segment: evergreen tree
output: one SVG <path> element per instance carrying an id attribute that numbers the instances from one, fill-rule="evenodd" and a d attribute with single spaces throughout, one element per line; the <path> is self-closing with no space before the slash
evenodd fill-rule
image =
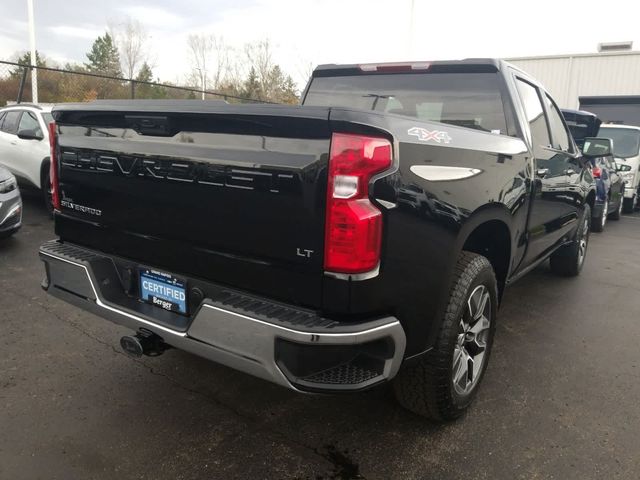
<path id="1" fill-rule="evenodd" d="M 84 65 L 89 71 L 115 77 L 122 77 L 122 72 L 120 66 L 120 59 L 118 51 L 113 39 L 107 32 L 105 35 L 96 39 L 93 44 L 90 52 L 86 54 L 89 62 Z"/>
<path id="2" fill-rule="evenodd" d="M 31 65 L 31 56 L 30 52 L 26 52 L 15 59 L 15 63 L 28 66 Z M 46 59 L 36 50 L 36 66 L 41 67 L 47 67 Z M 23 68 L 21 67 L 16 67 L 10 71 L 10 76 L 13 78 L 17 78 L 22 76 Z"/>
<path id="3" fill-rule="evenodd" d="M 158 99 L 169 98 L 169 93 L 166 87 L 159 85 L 150 85 L 146 83 L 138 83 L 135 88 L 135 97 L 139 99 Z M 144 62 L 135 80 L 139 82 L 154 82 L 152 67 L 146 62 Z"/>
<path id="4" fill-rule="evenodd" d="M 287 75 L 281 85 L 281 96 L 280 100 L 284 103 L 291 104 L 297 104 L 300 100 L 298 94 L 296 85 L 294 81 L 290 75 Z"/>
<path id="5" fill-rule="evenodd" d="M 259 79 L 256 71 L 254 67 L 252 67 L 247 78 L 244 82 L 243 87 L 241 91 L 241 96 L 244 97 L 253 99 L 262 100 L 263 98 L 263 94 Z"/>
<path id="6" fill-rule="evenodd" d="M 136 75 L 136 80 L 140 82 L 152 82 L 153 80 L 153 73 L 151 68 L 148 64 L 147 62 L 144 62 L 140 69 L 140 70 L 137 76 Z"/>

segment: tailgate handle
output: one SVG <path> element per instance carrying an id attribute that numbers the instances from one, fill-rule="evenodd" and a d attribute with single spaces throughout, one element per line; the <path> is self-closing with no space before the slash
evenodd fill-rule
<path id="1" fill-rule="evenodd" d="M 172 135 L 169 123 L 169 118 L 165 116 L 153 116 L 131 115 L 125 115 L 126 126 L 134 130 L 141 135 L 166 136 L 170 136 Z"/>

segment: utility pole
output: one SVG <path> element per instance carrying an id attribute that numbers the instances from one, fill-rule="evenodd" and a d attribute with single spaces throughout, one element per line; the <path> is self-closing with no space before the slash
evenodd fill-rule
<path id="1" fill-rule="evenodd" d="M 30 56 L 31 70 L 32 96 L 32 102 L 37 105 L 38 101 L 38 93 L 37 66 L 35 35 L 34 13 L 33 4 L 33 0 L 27 0 L 28 8 L 29 33 L 30 41 L 30 48 L 31 52 Z"/>

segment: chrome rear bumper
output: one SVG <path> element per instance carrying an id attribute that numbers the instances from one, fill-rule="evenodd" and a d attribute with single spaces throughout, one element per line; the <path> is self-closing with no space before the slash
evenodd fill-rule
<path id="1" fill-rule="evenodd" d="M 292 389 L 307 391 L 331 391 L 360 390 L 393 378 L 402 363 L 406 341 L 404 331 L 395 317 L 386 317 L 359 323 L 340 323 L 316 316 L 311 312 L 234 292 L 225 291 L 225 297 L 204 298 L 183 328 L 170 328 L 154 317 L 170 313 L 137 301 L 136 294 L 127 294 L 122 285 L 114 258 L 66 243 L 48 242 L 41 247 L 40 256 L 45 264 L 46 274 L 42 287 L 50 294 L 111 321 L 137 331 L 143 329 L 159 336 L 169 345 Z M 261 312 L 272 312 L 271 317 Z"/>

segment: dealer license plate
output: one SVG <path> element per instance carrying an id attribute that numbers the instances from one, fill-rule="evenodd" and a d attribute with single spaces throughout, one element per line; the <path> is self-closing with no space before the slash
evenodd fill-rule
<path id="1" fill-rule="evenodd" d="M 156 270 L 143 268 L 139 270 L 140 290 L 140 298 L 144 301 L 164 309 L 182 314 L 187 314 L 186 285 L 185 281 L 170 274 Z"/>

